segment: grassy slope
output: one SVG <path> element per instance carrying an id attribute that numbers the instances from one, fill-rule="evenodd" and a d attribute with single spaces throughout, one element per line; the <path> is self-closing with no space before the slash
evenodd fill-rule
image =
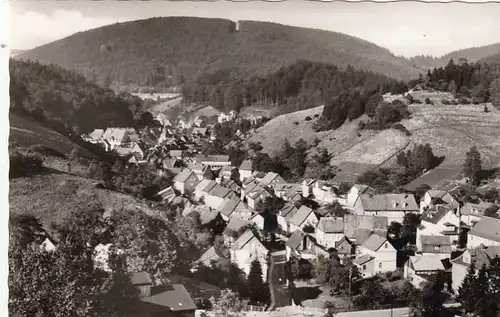
<path id="1" fill-rule="evenodd" d="M 266 152 L 272 155 L 277 155 L 286 137 L 292 143 L 302 137 L 310 144 L 317 137 L 320 141 L 319 146 L 327 148 L 333 156 L 332 163 L 350 162 L 374 165 L 379 165 L 387 167 L 395 164 L 395 154 L 402 149 L 411 148 L 417 143 L 422 144 L 429 143 L 436 154 L 440 156 L 444 155 L 445 159 L 438 169 L 423 176 L 417 183 L 427 183 L 431 185 L 439 183 L 442 179 L 455 177 L 460 173 L 465 154 L 471 146 L 476 145 L 481 153 L 484 167 L 491 167 L 496 166 L 500 158 L 500 111 L 488 105 L 490 113 L 483 113 L 484 105 L 445 105 L 441 104 L 441 99 L 451 99 L 450 94 L 442 93 L 414 92 L 414 97 L 422 100 L 428 97 L 435 102 L 435 105 L 414 104 L 409 106 L 412 117 L 402 122 L 412 134 L 409 138 L 394 130 L 376 131 L 362 131 L 359 137 L 357 130 L 357 121 L 367 119 L 363 117 L 352 122 L 347 122 L 337 130 L 317 133 L 312 130 L 313 120 L 308 122 L 304 121 L 305 116 L 311 116 L 315 113 L 321 113 L 321 107 L 279 116 L 257 130 L 250 140 L 261 142 Z M 297 126 L 293 124 L 294 120 L 300 123 Z M 393 96 L 397 98 L 402 96 Z"/>
<path id="2" fill-rule="evenodd" d="M 58 133 L 43 126 L 39 123 L 31 119 L 26 118 L 14 113 L 9 114 L 10 125 L 11 129 L 10 130 L 9 142 L 13 142 L 22 147 L 27 147 L 39 144 L 46 146 L 68 156 L 75 147 L 79 148 L 82 154 L 89 157 L 95 156 L 87 150 L 79 146 L 66 137 Z"/>
<path id="3" fill-rule="evenodd" d="M 271 23 L 248 21 L 240 21 L 239 31 L 234 31 L 235 23 L 229 20 L 180 17 L 168 17 L 143 20 L 115 24 L 75 34 L 71 36 L 36 48 L 15 57 L 55 63 L 65 68 L 78 70 L 90 78 L 95 75 L 100 79 L 109 74 L 114 79 L 122 83 L 131 82 L 144 84 L 157 66 L 167 67 L 175 73 L 181 72 L 186 78 L 192 78 L 198 71 L 212 71 L 224 68 L 237 67 L 246 74 L 268 72 L 301 59 L 331 63 L 341 66 L 354 65 L 359 68 L 381 73 L 400 79 L 408 79 L 416 77 L 420 71 L 406 59 L 395 56 L 388 50 L 366 41 L 339 33 L 280 25 Z"/>

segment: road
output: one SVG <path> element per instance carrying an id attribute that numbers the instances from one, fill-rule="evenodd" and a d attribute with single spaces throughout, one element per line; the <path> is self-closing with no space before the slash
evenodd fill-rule
<path id="1" fill-rule="evenodd" d="M 391 315 L 391 309 L 379 310 L 370 310 L 364 311 L 346 312 L 338 313 L 333 316 L 338 317 L 408 317 L 410 310 L 407 306 L 403 308 L 394 308 Z M 451 307 L 456 307 L 460 305 L 456 303 L 451 304 L 445 304 L 444 306 L 448 308 Z"/>

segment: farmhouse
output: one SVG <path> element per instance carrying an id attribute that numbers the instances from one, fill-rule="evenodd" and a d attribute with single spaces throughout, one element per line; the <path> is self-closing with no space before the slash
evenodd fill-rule
<path id="1" fill-rule="evenodd" d="M 337 254 L 341 260 L 345 259 L 346 258 L 351 258 L 354 254 L 355 249 L 355 245 L 347 238 L 345 236 L 335 243 L 335 249 L 337 252 Z"/>
<path id="2" fill-rule="evenodd" d="M 316 237 L 317 243 L 327 249 L 332 248 L 336 248 L 338 242 L 344 238 L 344 219 L 341 217 L 324 217 L 320 219 L 316 228 Z"/>
<path id="3" fill-rule="evenodd" d="M 356 184 L 352 186 L 347 195 L 346 206 L 346 207 L 350 208 L 354 207 L 360 195 L 365 194 L 375 194 L 375 190 L 370 187 L 365 185 Z"/>
<path id="4" fill-rule="evenodd" d="M 458 243 L 460 220 L 453 210 L 447 205 L 435 205 L 426 209 L 421 217 L 421 223 L 417 230 L 417 247 L 419 246 L 420 236 L 425 235 L 435 235 L 448 236 L 450 241 L 455 245 Z"/>
<path id="5" fill-rule="evenodd" d="M 456 247 L 452 242 L 450 236 L 440 235 L 420 235 L 417 241 L 417 245 L 418 253 L 422 255 L 436 255 L 443 259 L 450 258 L 451 254 Z"/>
<path id="6" fill-rule="evenodd" d="M 231 246 L 230 255 L 231 253 L 231 261 L 237 265 L 247 276 L 250 271 L 251 261 L 257 260 L 260 262 L 263 274 L 262 278 L 263 278 L 264 283 L 267 279 L 267 275 L 268 269 L 267 259 L 269 251 L 254 234 L 251 230 L 246 230 Z"/>
<path id="7" fill-rule="evenodd" d="M 453 197 L 453 196 L 446 191 L 442 190 L 437 190 L 433 189 L 426 192 L 422 198 L 420 202 L 420 210 L 421 214 L 426 208 L 429 208 L 435 205 L 446 204 L 450 206 L 454 210 L 459 209 L 459 204 Z"/>
<path id="8" fill-rule="evenodd" d="M 467 274 L 468 269 L 472 262 L 478 271 L 483 265 L 488 265 L 496 256 L 500 256 L 500 246 L 490 246 L 480 245 L 474 248 L 468 249 L 462 254 L 454 259 L 451 260 L 452 266 L 452 287 L 455 292 L 458 290 Z"/>
<path id="9" fill-rule="evenodd" d="M 256 182 L 254 182 L 247 185 L 241 192 L 241 199 L 246 202 L 249 207 L 255 210 L 258 206 L 258 203 L 265 201 L 265 199 L 272 196 L 267 189 L 262 186 Z"/>
<path id="10" fill-rule="evenodd" d="M 249 220 L 252 216 L 252 211 L 247 207 L 245 205 L 241 200 L 237 199 L 225 199 L 224 201 L 218 209 L 224 221 L 229 221 L 230 218 L 236 217 L 240 218 L 244 220 Z"/>
<path id="11" fill-rule="evenodd" d="M 288 220 L 290 231 L 302 230 L 309 232 L 313 232 L 317 226 L 318 222 L 318 218 L 311 208 L 307 207 L 303 205 L 298 209 L 296 213 L 288 215 Z"/>
<path id="12" fill-rule="evenodd" d="M 396 270 L 396 257 L 397 251 L 387 239 L 376 234 L 372 234 L 356 251 L 356 258 L 353 262 L 358 268 L 363 277 L 370 277 L 378 273 L 388 272 Z"/>
<path id="13" fill-rule="evenodd" d="M 182 194 L 185 194 L 190 193 L 194 191 L 199 182 L 199 180 L 195 173 L 189 169 L 184 169 L 182 172 L 177 175 L 176 176 L 173 180 L 174 184 L 173 187 L 177 190 Z"/>
<path id="14" fill-rule="evenodd" d="M 468 234 L 467 243 L 467 248 L 474 248 L 480 246 L 481 244 L 487 246 L 496 246 L 500 245 L 500 219 L 488 217 L 482 217 L 470 230 L 467 234 Z"/>
<path id="15" fill-rule="evenodd" d="M 421 288 L 423 284 L 429 281 L 431 277 L 438 273 L 440 271 L 445 271 L 445 266 L 440 256 L 436 255 L 424 255 L 422 256 L 410 256 L 408 260 L 404 266 L 404 278 L 408 280 L 417 288 Z"/>
<path id="16" fill-rule="evenodd" d="M 277 184 L 283 184 L 287 182 L 282 178 L 282 177 L 277 174 L 272 172 L 268 172 L 260 181 L 260 182 L 263 186 L 267 186 L 272 188 Z"/>
<path id="17" fill-rule="evenodd" d="M 252 174 L 252 162 L 249 160 L 244 160 L 239 167 L 240 181 L 242 182 L 246 179 L 250 177 Z"/>
<path id="18" fill-rule="evenodd" d="M 315 259 L 320 255 L 328 256 L 328 252 L 317 244 L 315 240 L 309 235 L 300 230 L 297 230 L 292 233 L 289 239 L 285 242 L 286 250 L 286 256 L 288 261 L 293 257 L 300 259 L 310 260 Z"/>
<path id="19" fill-rule="evenodd" d="M 353 211 L 355 214 L 362 215 L 384 216 L 388 218 L 389 223 L 394 221 L 402 223 L 406 213 L 419 213 L 419 208 L 416 203 L 414 196 L 411 194 L 382 194 L 378 195 L 366 194 L 361 194 L 355 203 Z"/>
<path id="20" fill-rule="evenodd" d="M 363 216 L 350 214 L 344 215 L 344 234 L 349 240 L 357 245 L 362 245 L 369 236 L 373 233 L 377 234 L 380 236 L 387 236 L 388 226 L 388 221 L 387 217 L 375 216 Z"/>
<path id="21" fill-rule="evenodd" d="M 477 204 L 466 202 L 460 210 L 461 221 L 467 225 L 472 227 L 476 223 L 483 217 L 486 210 L 491 207 L 495 206 L 494 204 L 485 202 L 481 202 Z"/>
<path id="22" fill-rule="evenodd" d="M 298 210 L 298 209 L 294 204 L 290 203 L 288 203 L 280 210 L 277 216 L 277 218 L 278 226 L 285 232 L 291 232 L 289 224 L 290 217 L 295 214 Z"/>

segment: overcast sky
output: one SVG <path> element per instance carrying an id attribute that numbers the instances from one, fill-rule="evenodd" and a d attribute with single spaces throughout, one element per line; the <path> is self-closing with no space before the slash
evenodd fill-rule
<path id="1" fill-rule="evenodd" d="M 340 32 L 361 38 L 387 48 L 397 55 L 410 56 L 424 54 L 439 56 L 454 50 L 500 42 L 500 4 L 429 4 L 412 2 L 408 3 L 353 3 L 337 2 L 323 3 L 294 0 L 276 3 L 262 2 L 242 2 L 238 3 L 225 1 L 211 2 L 152 1 L 118 1 L 114 0 L 94 1 L 82 0 L 56 1 L 17 0 L 11 4 L 10 31 L 10 47 L 14 49 L 29 49 L 70 35 L 77 32 L 113 23 L 159 16 L 184 16 L 215 17 L 240 20 L 270 21 L 289 25 L 309 27 Z"/>

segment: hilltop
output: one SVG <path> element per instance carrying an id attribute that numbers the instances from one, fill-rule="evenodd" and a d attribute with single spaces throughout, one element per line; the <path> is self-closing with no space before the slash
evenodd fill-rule
<path id="1" fill-rule="evenodd" d="M 18 58 L 57 64 L 65 68 L 79 71 L 89 79 L 107 83 L 165 86 L 182 83 L 186 79 L 193 79 L 197 74 L 227 69 L 238 75 L 264 74 L 301 59 L 329 63 L 344 67 L 349 65 L 383 74 L 399 79 L 410 79 L 418 76 L 420 70 L 412 66 L 408 60 L 401 57 L 397 57 L 388 50 L 367 41 L 340 33 L 282 25 L 273 23 L 249 21 L 234 22 L 229 20 L 187 17 L 161 17 L 114 24 L 75 34 L 63 39 L 46 44 L 16 56 Z"/>
<path id="2" fill-rule="evenodd" d="M 416 56 L 409 59 L 415 67 L 424 68 L 437 68 L 446 66 L 452 58 L 456 63 L 461 59 L 465 59 L 469 62 L 474 62 L 483 61 L 488 62 L 491 56 L 495 55 L 500 54 L 500 43 L 494 43 L 496 44 L 487 45 L 483 46 L 464 49 L 453 51 L 444 55 L 440 57 L 422 56 Z"/>
<path id="3" fill-rule="evenodd" d="M 419 104 L 413 103 L 408 105 L 412 117 L 401 122 L 411 134 L 407 135 L 398 130 L 392 129 L 379 131 L 371 130 L 358 130 L 358 121 L 366 121 L 366 114 L 352 121 L 346 121 L 339 129 L 322 132 L 314 132 L 313 125 L 319 118 L 323 107 L 320 107 L 279 116 L 271 120 L 255 132 L 248 141 L 261 142 L 263 151 L 271 155 L 277 155 L 286 139 L 292 144 L 302 137 L 310 146 L 317 138 L 318 146 L 326 148 L 332 156 L 331 163 L 335 165 L 356 164 L 361 166 L 374 168 L 378 166 L 385 167 L 395 166 L 395 156 L 399 151 L 412 148 L 414 144 L 430 144 L 435 154 L 439 156 L 444 156 L 444 160 L 437 169 L 425 175 L 425 184 L 434 185 L 447 178 L 453 178 L 460 174 L 465 154 L 471 146 L 475 145 L 481 153 L 484 167 L 495 167 L 500 159 L 500 111 L 489 103 L 452 105 L 445 101 L 454 99 L 450 93 L 420 91 L 411 93 L 416 100 L 430 99 L 434 104 Z M 385 100 L 403 99 L 403 95 L 385 95 Z M 313 120 L 306 121 L 305 116 L 310 116 Z M 489 112 L 483 112 L 486 104 Z M 416 180 L 413 187 L 419 184 Z"/>

